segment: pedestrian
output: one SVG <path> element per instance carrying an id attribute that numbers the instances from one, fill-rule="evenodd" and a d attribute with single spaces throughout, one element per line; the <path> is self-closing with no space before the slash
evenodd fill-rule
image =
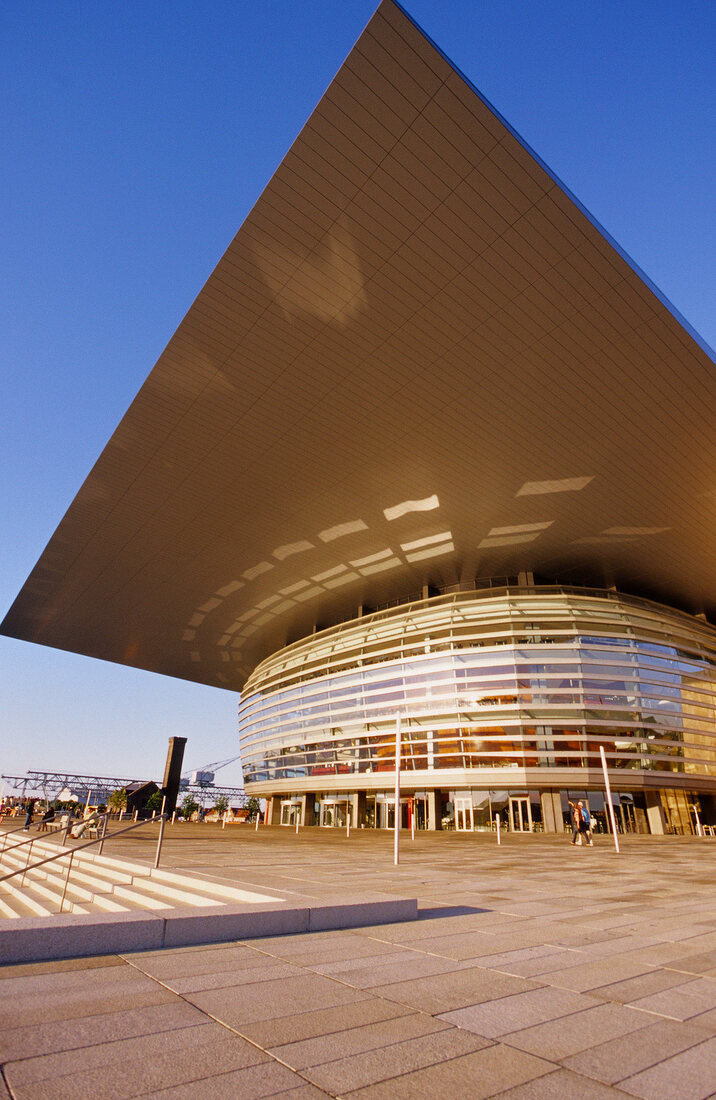
<path id="1" fill-rule="evenodd" d="M 568 801 L 570 817 L 570 821 L 572 826 L 572 837 L 571 844 L 576 845 L 582 845 L 581 836 L 579 827 L 580 823 L 580 812 L 577 804 L 571 801 Z"/>
<path id="2" fill-rule="evenodd" d="M 588 808 L 583 802 L 579 801 L 577 804 L 579 815 L 578 827 L 580 836 L 583 838 L 583 842 L 588 846 L 593 846 L 590 814 Z"/>
<path id="3" fill-rule="evenodd" d="M 29 798 L 26 803 L 26 819 L 23 827 L 23 831 L 29 832 L 30 827 L 34 813 L 35 799 Z"/>

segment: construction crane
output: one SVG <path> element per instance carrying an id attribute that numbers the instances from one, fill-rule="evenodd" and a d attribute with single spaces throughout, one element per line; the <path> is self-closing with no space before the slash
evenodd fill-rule
<path id="1" fill-rule="evenodd" d="M 213 786 L 216 772 L 221 769 L 238 760 L 241 756 L 237 755 L 220 761 L 215 761 L 204 765 L 200 768 L 185 772 L 182 776 L 185 785 L 199 786 L 204 787 Z"/>

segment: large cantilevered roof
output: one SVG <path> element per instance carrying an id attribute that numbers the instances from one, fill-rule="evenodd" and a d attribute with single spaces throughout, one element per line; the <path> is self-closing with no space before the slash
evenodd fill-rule
<path id="1" fill-rule="evenodd" d="M 218 686 L 239 689 L 252 667 L 273 650 L 324 625 L 422 590 L 531 570 L 544 579 L 613 585 L 711 615 L 716 611 L 716 370 L 708 349 L 512 130 L 392 0 L 384 0 L 189 311 L 90 473 L 2 625 L 7 635 Z"/>

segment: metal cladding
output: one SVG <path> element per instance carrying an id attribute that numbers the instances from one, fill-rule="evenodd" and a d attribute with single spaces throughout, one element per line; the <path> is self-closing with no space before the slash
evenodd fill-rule
<path id="1" fill-rule="evenodd" d="M 526 570 L 549 582 L 612 586 L 713 616 L 716 551 L 716 373 L 710 352 L 531 151 L 392 0 L 383 1 L 212 274 L 98 460 L 3 623 L 7 635 L 229 689 L 239 689 L 257 664 L 288 643 L 392 600 Z"/>

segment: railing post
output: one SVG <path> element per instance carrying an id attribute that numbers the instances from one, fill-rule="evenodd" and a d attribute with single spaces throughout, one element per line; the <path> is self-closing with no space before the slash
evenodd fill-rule
<path id="1" fill-rule="evenodd" d="M 74 856 L 74 850 L 72 850 L 68 862 L 68 868 L 63 891 L 59 912 L 61 914 L 63 910 L 64 902 L 67 890 L 69 878 L 70 873 Z"/>
<path id="2" fill-rule="evenodd" d="M 31 842 L 27 846 L 27 851 L 26 862 L 20 884 L 21 888 L 24 886 L 25 876 L 30 859 L 31 850 L 33 841 L 29 841 Z"/>
<path id="3" fill-rule="evenodd" d="M 99 848 L 98 854 L 101 855 L 103 851 L 104 842 L 106 833 L 109 814 L 107 812 L 104 816 L 101 840 Z"/>
<path id="4" fill-rule="evenodd" d="M 155 858 L 154 867 L 156 870 L 159 866 L 166 818 L 166 816 L 163 812 L 160 821 L 159 833 Z"/>

